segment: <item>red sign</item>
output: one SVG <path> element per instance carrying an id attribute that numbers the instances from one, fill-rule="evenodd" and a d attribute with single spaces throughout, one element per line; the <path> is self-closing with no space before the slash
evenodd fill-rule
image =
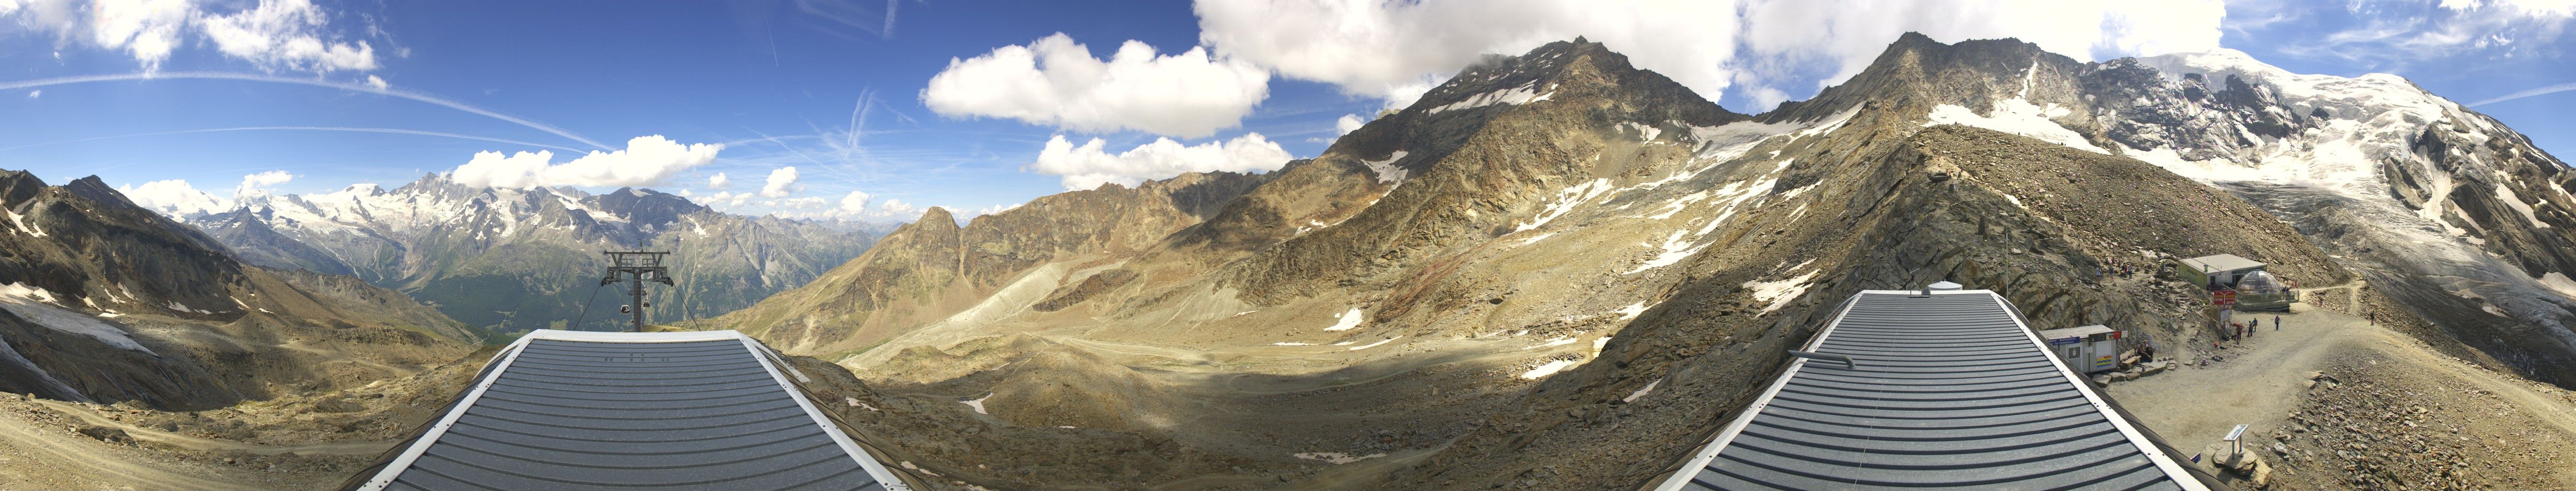
<path id="1" fill-rule="evenodd" d="M 2211 292 L 2212 305 L 2219 306 L 2231 306 L 2237 302 L 2237 291 L 2230 289 L 2223 289 Z"/>

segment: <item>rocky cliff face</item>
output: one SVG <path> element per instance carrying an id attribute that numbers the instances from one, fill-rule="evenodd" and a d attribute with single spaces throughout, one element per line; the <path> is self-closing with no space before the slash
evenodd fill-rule
<path id="1" fill-rule="evenodd" d="M 340 277 L 280 273 L 240 263 L 212 238 L 133 204 L 92 177 L 53 187 L 22 171 L 0 171 L 0 209 L 6 209 L 6 233 L 0 233 L 0 341 L 0 389 L 66 400 L 111 402 L 131 400 L 166 409 L 218 407 L 237 401 L 387 378 L 463 353 L 471 335 L 462 326 L 392 292 Z"/>
<path id="2" fill-rule="evenodd" d="M 874 236 L 863 231 L 804 221 L 723 214 L 676 196 L 645 189 L 621 189 L 597 196 L 570 189 L 506 189 L 469 187 L 434 175 L 390 191 L 366 184 L 331 194 L 271 196 L 243 203 L 232 211 L 190 217 L 188 221 L 231 248 L 247 262 L 271 267 L 353 275 L 407 293 L 478 329 L 500 333 L 542 328 L 623 329 L 623 316 L 582 314 L 584 307 L 611 312 L 624 301 L 594 299 L 605 250 L 661 250 L 674 252 L 670 259 L 678 285 L 654 288 L 647 320 L 662 322 L 711 316 L 743 308 L 773 293 L 799 285 L 864 251 Z"/>
<path id="3" fill-rule="evenodd" d="M 961 412 L 888 449 L 941 475 L 990 488 L 1431 489 L 1638 489 L 1675 464 L 1767 385 L 1791 349 L 1828 321 L 1839 301 L 1860 290 L 1913 288 L 1942 279 L 2002 292 L 2041 329 L 2109 323 L 2188 360 L 2211 335 L 2195 286 L 2156 273 L 2176 259 L 2228 252 L 2266 262 L 2280 277 L 2312 286 L 2348 283 L 2380 264 L 2334 243 L 2407 227 L 2206 179 L 2176 146 L 2301 148 L 2334 123 L 2253 77 L 2171 75 L 2148 59 L 2085 64 L 2011 39 L 1944 44 L 1910 34 L 1849 82 L 1761 116 L 1733 115 L 1600 45 L 1576 40 L 1473 66 L 1411 106 L 1354 131 L 1316 157 L 1246 181 L 1201 221 L 1171 220 L 1172 232 L 1096 241 L 1102 225 L 1034 204 L 958 226 L 929 218 L 892 234 L 875 250 L 817 281 L 709 326 L 768 329 L 762 338 L 848 365 L 904 410 Z M 2377 313 L 2438 349 L 2464 358 L 2507 359 L 2519 341 L 2460 343 L 2466 321 L 2406 288 L 2372 289 Z M 988 429 L 999 434 L 1059 433 L 1133 445 L 1073 450 L 1048 442 L 1045 455 L 940 443 Z M 1140 190 L 1104 189 L 1039 200 L 1127 202 Z M 2404 141 L 2443 139 L 2407 126 Z M 2144 272 L 2127 278 L 2106 273 L 2124 265 Z"/>

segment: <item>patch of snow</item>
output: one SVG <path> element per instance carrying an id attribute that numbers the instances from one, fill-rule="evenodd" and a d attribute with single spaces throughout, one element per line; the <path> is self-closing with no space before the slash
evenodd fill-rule
<path id="1" fill-rule="evenodd" d="M 2540 281 L 2546 287 L 2567 298 L 2576 299 L 2576 281 L 2561 273 L 2555 272 L 2545 273 Z"/>
<path id="2" fill-rule="evenodd" d="M 0 341 L 0 366 L 14 367 L 16 372 L 35 374 L 39 382 L 52 389 L 58 394 L 74 398 L 78 402 L 91 402 L 84 395 L 63 382 L 54 378 L 6 343 Z"/>
<path id="3" fill-rule="evenodd" d="M 1408 178 L 1409 171 L 1393 164 L 1409 155 L 1406 151 L 1399 150 L 1393 152 L 1386 160 L 1372 161 L 1363 161 L 1363 164 L 1373 172 L 1379 182 L 1398 182 Z"/>
<path id="4" fill-rule="evenodd" d="M 1296 458 L 1325 461 L 1334 464 L 1345 464 L 1371 458 L 1383 457 L 1387 455 L 1383 453 L 1371 454 L 1360 456 L 1337 452 L 1308 452 L 1292 454 Z"/>
<path id="5" fill-rule="evenodd" d="M 1688 230 L 1677 230 L 1660 246 L 1649 244 L 1639 244 L 1651 247 L 1659 247 L 1662 251 L 1658 256 L 1622 274 L 1633 274 L 1674 264 L 1681 260 L 1697 254 L 1708 246 L 1704 245 L 1696 247 L 1691 246 L 1698 236 L 1687 236 Z M 1712 222 L 1712 226 L 1717 222 Z"/>
<path id="6" fill-rule="evenodd" d="M 1517 88 L 1501 89 L 1472 96 L 1464 100 L 1430 109 L 1428 113 L 1435 114 L 1447 111 L 1472 109 L 1500 104 L 1511 105 L 1526 104 L 1551 99 L 1553 91 L 1542 94 L 1537 91 L 1534 81 Z"/>
<path id="7" fill-rule="evenodd" d="M 1358 308 L 1352 308 L 1339 316 L 1336 323 L 1333 326 L 1325 328 L 1326 331 L 1340 331 L 1353 329 L 1357 327 L 1365 320 L 1365 316 L 1362 310 Z"/>
<path id="8" fill-rule="evenodd" d="M 1745 282 L 1742 286 L 1750 290 L 1757 301 L 1771 302 L 1758 315 L 1766 315 L 1783 307 L 1803 294 L 1811 285 L 1810 281 L 1821 271 L 1812 271 L 1797 277 L 1772 282 L 1754 281 Z"/>
<path id="9" fill-rule="evenodd" d="M 1647 386 L 1643 387 L 1627 396 L 1622 399 L 1623 402 L 1633 403 L 1638 399 L 1647 395 L 1660 384 L 1660 379 L 1650 382 Z"/>
<path id="10" fill-rule="evenodd" d="M 114 318 L 123 316 L 123 314 L 115 312 L 111 310 L 112 311 L 104 311 L 96 315 L 102 318 Z"/>
<path id="11" fill-rule="evenodd" d="M 2532 206 L 2521 201 L 2516 193 L 2507 185 L 2501 183 L 2494 186 L 2496 198 L 2517 211 L 2527 219 L 2535 228 L 2552 228 L 2550 225 L 2538 219 Z"/>
<path id="12" fill-rule="evenodd" d="M 1646 302 L 1640 301 L 1613 311 L 1620 314 L 1620 320 L 1633 320 L 1644 312 L 1647 308 Z"/>
<path id="13" fill-rule="evenodd" d="M 2109 155 L 2108 151 L 2089 142 L 2081 135 L 2051 120 L 2069 114 L 2071 110 L 2051 103 L 2044 107 L 2032 105 L 2026 99 L 2015 98 L 1996 102 L 1987 115 L 1979 115 L 1967 108 L 1950 104 L 1937 105 L 1930 114 L 1930 120 L 1925 123 L 1926 127 L 1944 124 L 1959 124 L 1983 128 L 2030 137 L 2069 147 Z"/>
<path id="14" fill-rule="evenodd" d="M 1596 179 L 1579 185 L 1566 188 L 1558 193 L 1557 200 L 1544 207 L 1538 216 L 1531 221 L 1518 225 L 1514 231 L 1525 231 L 1537 228 L 1571 211 L 1579 205 L 1586 203 L 1612 189 L 1611 181 L 1607 179 Z"/>
<path id="15" fill-rule="evenodd" d="M 1639 134 L 1641 141 L 1651 142 L 1657 138 L 1663 130 L 1657 126 L 1634 122 L 1622 122 L 1619 127 L 1626 130 L 1632 130 Z"/>
<path id="16" fill-rule="evenodd" d="M 1399 335 L 1365 345 L 1351 347 L 1346 350 L 1350 351 L 1354 351 L 1376 347 L 1385 344 L 1403 336 Z"/>
<path id="17" fill-rule="evenodd" d="M 1550 339 L 1539 344 L 1528 346 L 1520 349 L 1525 350 L 1566 345 L 1576 343 L 1578 338 L 1561 336 Z"/>
<path id="18" fill-rule="evenodd" d="M 1606 348 L 1606 344 L 1611 340 L 1613 336 L 1603 336 L 1594 340 L 1592 349 L 1597 357 L 1598 353 Z"/>
<path id="19" fill-rule="evenodd" d="M 985 402 L 993 396 L 993 393 L 989 393 L 983 397 L 971 400 L 960 401 L 960 403 L 970 406 L 976 412 L 980 414 L 989 414 L 984 406 Z"/>
<path id="20" fill-rule="evenodd" d="M 150 354 L 154 353 L 136 341 L 126 332 L 118 327 L 60 307 L 56 303 L 55 296 L 45 289 L 14 283 L 0 286 L 0 307 L 23 319 L 57 331 L 90 337 L 116 348 Z"/>
<path id="21" fill-rule="evenodd" d="M 1519 378 L 1533 380 L 1543 378 L 1568 368 L 1580 365 L 1581 362 L 1573 360 L 1555 360 L 1539 366 L 1519 375 Z"/>
<path id="22" fill-rule="evenodd" d="M 1291 342 L 1279 342 L 1272 344 L 1278 346 L 1313 346 L 1313 343 Z"/>
<path id="23" fill-rule="evenodd" d="M 47 234 L 38 227 L 32 227 L 26 224 L 22 215 L 6 208 L 0 208 L 0 213 L 5 213 L 11 222 L 12 222 L 19 232 L 27 234 L 33 237 L 45 237 Z"/>
<path id="24" fill-rule="evenodd" d="M 1517 246 L 1524 246 L 1536 243 L 1557 234 L 1558 233 L 1553 231 L 1526 238 L 1520 239 Z"/>
<path id="25" fill-rule="evenodd" d="M 1637 218 L 1643 218 L 1660 220 L 1669 218 L 1676 213 L 1686 208 L 1690 205 L 1706 199 L 1710 197 L 1710 191 L 1703 190 L 1674 199 L 1658 209 L 1658 213 L 1638 216 Z"/>

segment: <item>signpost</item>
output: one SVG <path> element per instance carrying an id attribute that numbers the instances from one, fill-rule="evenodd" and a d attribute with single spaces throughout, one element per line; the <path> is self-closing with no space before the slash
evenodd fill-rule
<path id="1" fill-rule="evenodd" d="M 2250 425 L 2246 424 L 2237 424 L 2233 428 L 2222 440 L 2231 443 L 2232 455 L 2243 453 L 2241 446 L 2241 437 Z"/>
<path id="2" fill-rule="evenodd" d="M 2237 291 L 2233 289 L 2223 289 L 2211 291 L 2211 304 L 2215 306 L 2227 307 L 2237 303 Z"/>

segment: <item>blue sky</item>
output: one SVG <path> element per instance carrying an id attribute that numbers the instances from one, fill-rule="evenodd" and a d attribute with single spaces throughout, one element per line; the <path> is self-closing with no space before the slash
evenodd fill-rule
<path id="1" fill-rule="evenodd" d="M 1166 176 L 1184 170 L 1275 168 L 1282 157 L 1312 157 L 1347 125 L 1412 97 L 1480 52 L 1517 53 L 1549 40 L 1590 35 L 1744 113 L 1812 95 L 1822 82 L 1841 79 L 1907 29 L 1943 39 L 2014 36 L 2090 59 L 2224 46 L 2302 74 L 2396 73 L 2464 104 L 2576 82 L 2576 67 L 2562 57 L 2567 7 L 2506 2 L 2175 3 L 2145 8 L 2112 2 L 1924 2 L 1904 8 L 1859 9 L 1829 1 L 1645 2 L 1641 5 L 1537 0 L 1355 4 L 1302 1 L 1104 2 L 791 1 L 643 2 L 0 0 L 0 88 L 0 161 L 0 168 L 31 170 L 53 183 L 96 173 L 115 186 L 178 179 L 217 198 L 231 198 L 246 175 L 280 170 L 293 178 L 263 187 L 267 192 L 324 193 L 361 181 L 396 186 L 439 171 L 500 183 L 574 185 L 597 191 L 636 183 L 702 198 L 750 194 L 718 203 L 729 212 L 905 221 L 933 204 L 970 214 L 1077 187 Z M 2561 156 L 2576 155 L 2576 90 L 2477 105 Z M 772 173 L 792 165 L 796 182 L 760 193 Z M 569 163 L 602 146 L 630 154 Z M 630 140 L 653 134 L 672 144 L 628 149 Z M 84 76 L 128 76 L 119 80 L 55 83 Z M 551 151 L 544 159 L 507 159 L 521 151 Z M 1076 54 L 1100 65 L 1049 63 Z M 1034 72 L 1012 52 L 1044 59 Z"/>

